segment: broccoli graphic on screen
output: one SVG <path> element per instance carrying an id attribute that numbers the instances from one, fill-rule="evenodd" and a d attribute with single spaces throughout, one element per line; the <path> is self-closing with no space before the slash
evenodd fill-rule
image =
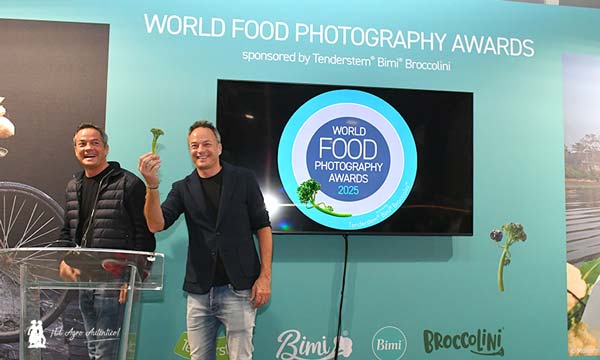
<path id="1" fill-rule="evenodd" d="M 345 213 L 339 213 L 334 211 L 333 207 L 322 202 L 320 203 L 316 203 L 315 200 L 317 194 L 321 187 L 320 183 L 313 179 L 310 179 L 303 182 L 298 186 L 297 191 L 301 203 L 305 204 L 308 209 L 314 208 L 324 213 L 332 216 L 341 217 L 351 217 L 353 214 Z"/>

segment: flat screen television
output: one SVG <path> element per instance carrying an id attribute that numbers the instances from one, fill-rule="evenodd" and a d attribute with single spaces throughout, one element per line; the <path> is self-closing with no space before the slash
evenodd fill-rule
<path id="1" fill-rule="evenodd" d="M 216 125 L 222 137 L 223 151 L 222 160 L 251 169 L 255 173 L 269 211 L 274 234 L 288 234 L 429 235 L 473 235 L 473 93 L 467 92 L 253 81 L 218 80 Z"/>

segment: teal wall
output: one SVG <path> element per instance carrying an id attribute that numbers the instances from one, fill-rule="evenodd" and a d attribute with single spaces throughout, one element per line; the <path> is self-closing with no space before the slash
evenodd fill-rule
<path id="1" fill-rule="evenodd" d="M 464 349 L 442 349 L 426 354 L 423 339 L 424 330 L 452 334 L 501 331 L 501 344 L 507 359 L 567 358 L 565 291 L 565 227 L 562 84 L 562 53 L 600 55 L 600 11 L 596 10 L 497 1 L 465 0 L 386 1 L 382 0 L 278 1 L 54 1 L 3 1 L 0 8 L 3 18 L 102 23 L 110 24 L 107 114 L 107 131 L 111 137 L 111 159 L 117 159 L 127 168 L 136 169 L 138 155 L 148 151 L 151 127 L 162 127 L 167 135 L 161 138 L 161 193 L 164 198 L 172 182 L 191 172 L 185 141 L 187 127 L 195 119 L 215 119 L 217 78 L 463 91 L 474 92 L 474 236 L 470 237 L 350 237 L 343 334 L 352 340 L 351 359 L 376 359 L 370 347 L 376 331 L 390 325 L 402 330 L 407 340 L 406 359 L 466 359 L 482 357 Z M 255 340 L 255 359 L 321 359 L 316 353 L 285 357 L 293 348 L 280 346 L 279 335 L 292 328 L 312 342 L 326 341 L 330 348 L 335 335 L 343 266 L 344 242 L 340 236 L 274 236 L 273 300 L 259 312 Z M 276 22 L 344 25 L 447 34 L 443 50 L 315 44 L 306 40 L 266 41 L 231 36 L 230 31 L 220 38 L 146 33 L 144 13 L 223 19 L 228 26 L 234 18 Z M 185 225 L 183 221 L 158 236 L 158 251 L 165 254 L 167 271 L 163 293 L 146 296 L 139 345 L 139 359 L 179 359 L 172 351 L 185 327 L 185 295 L 181 288 L 187 248 Z M 241 51 L 294 52 L 418 59 L 425 61 L 452 61 L 452 70 L 447 72 L 315 64 L 243 62 Z M 531 39 L 535 53 L 532 57 L 453 52 L 450 47 L 456 34 Z M 496 272 L 500 251 L 489 239 L 489 231 L 511 221 L 523 223 L 529 240 L 512 248 L 512 263 L 505 271 L 505 293 L 497 291 Z M 380 352 L 381 359 L 395 357 Z"/>

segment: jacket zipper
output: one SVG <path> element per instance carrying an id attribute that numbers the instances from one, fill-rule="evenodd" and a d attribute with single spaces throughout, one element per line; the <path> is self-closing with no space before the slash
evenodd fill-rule
<path id="1" fill-rule="evenodd" d="M 89 231 L 94 219 L 96 209 L 99 197 L 100 191 L 101 191 L 104 180 L 113 173 L 114 169 L 111 169 L 100 181 L 95 199 L 94 204 L 94 206 L 90 215 L 90 220 L 88 223 L 88 225 L 83 234 L 83 237 L 81 243 L 81 247 L 87 247 L 87 241 L 88 231 Z"/>

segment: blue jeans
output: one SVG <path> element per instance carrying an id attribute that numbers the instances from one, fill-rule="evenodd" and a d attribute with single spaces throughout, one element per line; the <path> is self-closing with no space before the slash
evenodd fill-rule
<path id="1" fill-rule="evenodd" d="M 221 324 L 225 326 L 228 356 L 230 360 L 251 360 L 253 349 L 252 340 L 255 323 L 256 311 L 250 301 L 251 290 L 236 290 L 230 285 L 213 287 L 207 294 L 200 295 L 189 293 L 187 301 L 187 322 L 188 340 L 190 347 L 191 360 L 214 360 L 216 356 L 216 342 L 218 329 Z"/>
<path id="2" fill-rule="evenodd" d="M 118 303 L 119 290 L 80 290 L 79 295 L 80 308 L 82 315 L 86 334 L 88 353 L 91 360 L 100 360 L 117 359 L 119 347 L 124 306 Z"/>

